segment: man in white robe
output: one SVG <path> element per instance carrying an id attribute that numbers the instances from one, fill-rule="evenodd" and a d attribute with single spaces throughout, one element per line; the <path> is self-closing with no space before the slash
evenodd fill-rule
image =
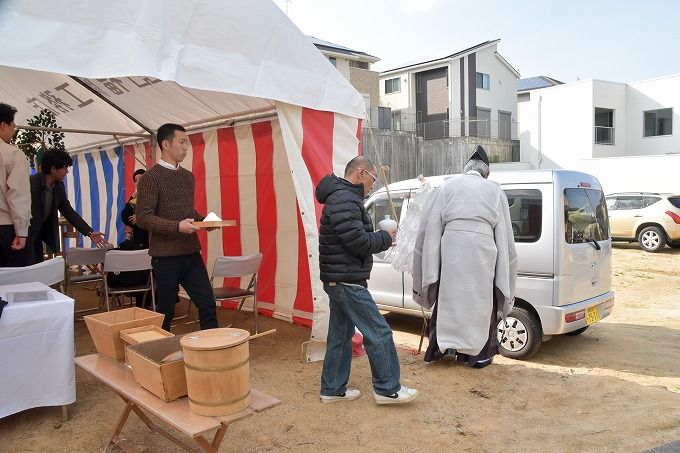
<path id="1" fill-rule="evenodd" d="M 433 311 L 430 327 L 430 344 L 425 356 L 426 361 L 438 360 L 449 355 L 478 369 L 490 364 L 498 349 L 496 334 L 498 321 L 508 314 L 514 302 L 517 260 L 507 197 L 498 183 L 487 180 L 489 173 L 488 157 L 483 147 L 479 146 L 466 165 L 464 174 L 452 176 L 433 192 L 425 207 L 414 249 L 414 301 Z"/>

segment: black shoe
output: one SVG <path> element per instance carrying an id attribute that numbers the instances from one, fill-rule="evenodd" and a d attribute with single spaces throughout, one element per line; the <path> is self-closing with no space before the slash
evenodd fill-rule
<path id="1" fill-rule="evenodd" d="M 476 362 L 472 367 L 476 369 L 481 369 L 486 367 L 492 364 L 493 362 L 493 358 L 492 358 L 485 360 Z"/>

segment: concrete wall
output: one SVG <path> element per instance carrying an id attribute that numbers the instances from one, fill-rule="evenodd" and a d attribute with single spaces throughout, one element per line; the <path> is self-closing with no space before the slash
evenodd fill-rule
<path id="1" fill-rule="evenodd" d="M 379 76 L 378 72 L 356 68 L 350 68 L 350 75 L 349 79 L 351 84 L 362 94 L 366 94 L 370 96 L 370 108 L 375 108 L 379 106 L 380 93 L 379 90 Z"/>

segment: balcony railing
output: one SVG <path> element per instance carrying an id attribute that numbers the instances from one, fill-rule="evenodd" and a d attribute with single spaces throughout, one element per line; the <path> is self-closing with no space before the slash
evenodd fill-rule
<path id="1" fill-rule="evenodd" d="M 594 126 L 595 140 L 595 144 L 604 145 L 615 145 L 614 139 L 615 135 L 614 133 L 615 131 L 614 127 Z"/>

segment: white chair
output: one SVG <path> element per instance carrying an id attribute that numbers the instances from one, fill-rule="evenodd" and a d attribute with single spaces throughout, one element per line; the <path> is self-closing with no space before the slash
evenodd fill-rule
<path id="1" fill-rule="evenodd" d="M 0 268 L 0 285 L 4 285 L 24 283 L 39 282 L 44 284 L 50 286 L 63 282 L 65 278 L 65 263 L 63 257 L 58 257 L 34 265 L 23 267 L 8 267 Z"/>
<path id="2" fill-rule="evenodd" d="M 130 251 L 118 250 L 111 250 L 106 253 L 103 266 L 104 280 L 104 295 L 108 312 L 110 309 L 109 297 L 112 296 L 141 292 L 142 291 L 151 292 L 152 303 L 152 307 L 155 312 L 156 309 L 152 267 L 150 255 L 148 253 L 148 249 Z M 135 285 L 117 286 L 111 287 L 109 284 L 108 273 L 115 272 L 130 272 L 133 271 L 148 271 L 149 273 L 147 284 Z M 143 300 L 146 301 L 146 292 Z"/>
<path id="3" fill-rule="evenodd" d="M 233 322 L 226 327 L 232 326 L 235 322 L 241 310 L 246 299 L 252 297 L 253 301 L 253 309 L 255 328 L 255 334 L 258 334 L 258 318 L 257 299 L 256 295 L 257 289 L 257 274 L 263 258 L 262 252 L 253 255 L 241 256 L 221 256 L 216 259 L 211 278 L 211 284 L 212 286 L 215 278 L 220 278 L 241 277 L 251 275 L 251 278 L 245 289 L 240 286 L 229 286 L 213 287 L 214 296 L 217 302 L 232 300 L 236 301 L 240 299 Z"/>
<path id="4" fill-rule="evenodd" d="M 83 248 L 73 247 L 69 248 L 65 251 L 64 256 L 66 262 L 65 283 L 65 293 L 74 298 L 73 291 L 73 285 L 80 284 L 94 283 L 97 293 L 100 297 L 100 301 L 97 307 L 81 309 L 74 312 L 77 314 L 85 313 L 98 310 L 103 304 L 103 278 L 102 267 L 105 255 L 108 250 L 114 246 L 111 245 L 106 248 Z M 70 268 L 75 265 L 78 269 L 78 275 L 72 275 Z M 88 273 L 82 273 L 82 267 L 87 267 Z"/>

